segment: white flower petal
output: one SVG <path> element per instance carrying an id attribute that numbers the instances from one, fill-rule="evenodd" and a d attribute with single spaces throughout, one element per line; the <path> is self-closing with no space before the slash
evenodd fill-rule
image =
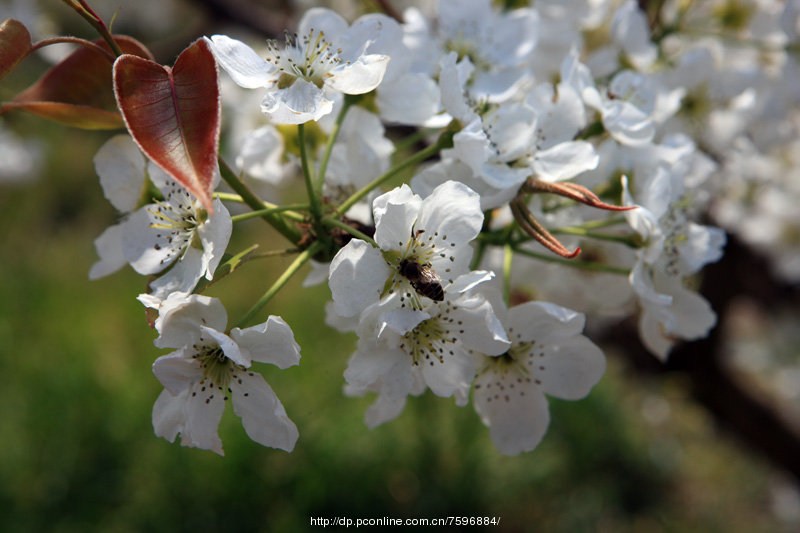
<path id="1" fill-rule="evenodd" d="M 377 337 L 381 338 L 385 328 L 389 328 L 395 333 L 400 336 L 404 335 L 415 328 L 418 324 L 431 317 L 427 312 L 406 308 L 400 308 L 398 309 L 393 309 L 381 314 L 378 323 L 378 328 Z"/>
<path id="2" fill-rule="evenodd" d="M 538 174 L 538 178 L 544 181 L 553 182 L 569 179 L 574 177 L 582 172 L 596 168 L 599 162 L 599 157 L 592 144 L 584 141 L 572 141 L 562 143 L 537 153 L 533 162 L 533 170 Z"/>
<path id="3" fill-rule="evenodd" d="M 651 142 L 655 134 L 655 124 L 650 115 L 632 104 L 624 101 L 612 101 L 603 111 L 603 125 L 614 138 L 621 143 L 630 146 L 641 146 Z"/>
<path id="4" fill-rule="evenodd" d="M 127 262 L 124 254 L 122 240 L 124 222 L 108 227 L 94 242 L 95 248 L 100 259 L 93 264 L 89 272 L 89 279 L 94 280 L 108 275 L 121 269 Z"/>
<path id="5" fill-rule="evenodd" d="M 490 303 L 482 299 L 475 299 L 467 305 L 463 304 L 451 312 L 451 316 L 458 325 L 454 332 L 465 346 L 484 354 L 491 355 L 502 354 L 509 348 L 510 344 L 503 326 L 497 318 Z"/>
<path id="6" fill-rule="evenodd" d="M 218 435 L 218 426 L 224 411 L 225 404 L 223 393 L 215 394 L 201 391 L 199 383 L 194 385 L 187 396 L 185 412 L 186 418 L 184 429 L 181 433 L 181 445 L 188 446 L 214 451 L 220 455 L 224 455 L 221 440 Z M 197 393 L 194 397 L 191 392 Z"/>
<path id="7" fill-rule="evenodd" d="M 468 124 L 478 118 L 475 112 L 469 104 L 465 92 L 465 86 L 475 68 L 466 56 L 459 64 L 458 62 L 458 54 L 453 51 L 441 58 L 440 63 L 439 85 L 442 104 L 446 111 L 459 121 Z"/>
<path id="8" fill-rule="evenodd" d="M 388 56 L 377 54 L 362 55 L 357 61 L 338 67 L 331 71 L 331 75 L 326 84 L 336 90 L 346 94 L 363 94 L 374 90 L 381 82 L 388 66 L 389 60 Z"/>
<path id="9" fill-rule="evenodd" d="M 153 223 L 153 215 L 147 210 L 152 209 L 152 204 L 139 209 L 130 216 L 124 225 L 122 235 L 123 248 L 126 259 L 137 272 L 144 275 L 158 273 L 168 266 L 177 257 L 178 251 L 171 247 L 166 236 L 159 237 L 158 231 L 150 225 Z"/>
<path id="10" fill-rule="evenodd" d="M 439 86 L 430 76 L 422 73 L 406 73 L 391 82 L 385 81 L 377 89 L 376 104 L 383 119 L 388 122 L 413 125 L 424 125 L 441 111 L 441 96 Z"/>
<path id="11" fill-rule="evenodd" d="M 490 103 L 502 103 L 510 100 L 519 92 L 522 85 L 530 79 L 524 70 L 520 69 L 508 69 L 497 72 L 478 72 L 470 88 L 470 96 L 478 101 L 486 101 Z"/>
<path id="12" fill-rule="evenodd" d="M 481 284 L 489 281 L 495 277 L 494 271 L 473 271 L 459 276 L 448 288 L 448 294 L 453 295 L 458 295 L 469 291 Z M 457 298 L 459 296 L 453 296 L 453 298 Z"/>
<path id="13" fill-rule="evenodd" d="M 423 200 L 415 229 L 425 229 L 427 237 L 434 236 L 434 242 L 446 249 L 451 253 L 462 251 L 465 245 L 476 238 L 481 229 L 483 222 L 483 213 L 480 206 L 480 196 L 466 185 L 455 181 L 448 181 L 434 189 L 430 196 Z M 468 257 L 472 255 L 469 249 Z"/>
<path id="14" fill-rule="evenodd" d="M 250 359 L 241 353 L 238 345 L 227 335 L 220 331 L 201 325 L 199 330 L 203 333 L 202 341 L 206 342 L 209 337 L 213 339 L 217 345 L 221 348 L 225 356 L 232 361 L 237 364 L 245 367 L 249 367 L 251 363 Z"/>
<path id="15" fill-rule="evenodd" d="M 540 366 L 536 373 L 542 383 L 542 390 L 547 394 L 567 400 L 576 400 L 585 397 L 604 374 L 606 365 L 604 356 L 601 350 L 582 334 L 570 338 L 561 340 L 546 347 L 544 351 L 544 357 L 536 357 L 536 363 Z M 541 367 L 547 369 L 542 372 Z"/>
<path id="16" fill-rule="evenodd" d="M 674 327 L 666 332 L 686 340 L 695 340 L 705 337 L 716 322 L 716 315 L 707 300 L 697 293 L 684 287 L 683 283 L 678 278 L 665 278 L 665 280 L 657 279 L 657 286 L 673 296 L 672 311 L 676 318 Z"/>
<path id="17" fill-rule="evenodd" d="M 402 412 L 406 404 L 406 395 L 399 398 L 390 398 L 382 393 L 367 410 L 364 417 L 365 423 L 371 430 L 382 424 L 398 417 Z"/>
<path id="18" fill-rule="evenodd" d="M 392 399 L 404 397 L 408 394 L 413 385 L 413 379 L 411 375 L 411 361 L 408 355 L 398 349 L 387 349 L 370 342 L 360 342 L 358 350 L 351 355 L 344 376 L 347 383 L 358 389 L 365 390 L 374 384 L 381 383 L 383 394 Z"/>
<path id="19" fill-rule="evenodd" d="M 281 161 L 284 151 L 284 141 L 277 129 L 271 125 L 267 125 L 246 133 L 235 161 L 236 167 L 251 177 L 275 186 L 282 186 L 286 177 L 285 166 Z"/>
<path id="20" fill-rule="evenodd" d="M 197 234 L 201 239 L 203 250 L 201 273 L 209 280 L 213 279 L 213 275 L 221 260 L 227 247 L 232 231 L 232 223 L 230 214 L 225 206 L 219 199 L 215 199 L 213 203 L 214 211 L 213 215 L 197 228 Z"/>
<path id="21" fill-rule="evenodd" d="M 391 275 L 391 271 L 380 252 L 364 241 L 353 239 L 337 253 L 331 263 L 329 273 L 329 285 L 334 302 L 334 308 L 337 314 L 346 317 L 356 316 L 371 304 L 379 300 L 381 292 L 386 281 Z"/>
<path id="22" fill-rule="evenodd" d="M 298 25 L 297 34 L 302 37 L 308 36 L 312 31 L 316 34 L 323 33 L 324 37 L 327 42 L 336 42 L 348 31 L 348 23 L 340 14 L 328 8 L 320 7 L 314 7 L 305 11 Z"/>
<path id="23" fill-rule="evenodd" d="M 183 431 L 185 418 L 184 409 L 189 392 L 188 387 L 175 397 L 166 389 L 161 392 L 153 407 L 152 414 L 152 422 L 155 435 L 164 438 L 170 442 L 174 442 L 177 434 Z"/>
<path id="24" fill-rule="evenodd" d="M 214 35 L 210 38 L 204 38 L 208 44 L 217 61 L 228 73 L 235 83 L 245 88 L 271 87 L 277 79 L 275 69 L 263 59 L 251 48 L 243 42 L 230 38 L 224 35 Z"/>
<path id="25" fill-rule="evenodd" d="M 314 84 L 302 79 L 296 79 L 290 87 L 266 94 L 261 104 L 261 110 L 276 124 L 300 124 L 310 121 L 315 121 L 330 113 L 333 108 L 333 100 Z"/>
<path id="26" fill-rule="evenodd" d="M 282 449 L 288 452 L 292 451 L 298 438 L 298 431 L 295 425 L 288 417 L 282 404 L 274 392 L 260 374 L 251 372 L 242 372 L 238 374 L 243 383 L 232 385 L 232 397 L 234 412 L 241 418 L 245 431 L 251 439 L 265 446 Z"/>
<path id="27" fill-rule="evenodd" d="M 547 400 L 537 386 L 514 383 L 515 387 L 511 387 L 508 376 L 498 377 L 494 372 L 487 372 L 477 379 L 473 397 L 474 406 L 484 423 L 489 427 L 492 441 L 499 452 L 509 456 L 532 450 L 539 444 L 547 430 L 549 423 L 549 412 Z"/>
<path id="28" fill-rule="evenodd" d="M 135 209 L 140 198 L 145 180 L 145 170 L 146 158 L 140 151 L 130 136 L 125 134 L 112 137 L 98 151 L 94 158 L 94 164 L 105 196 L 117 210 L 123 213 L 127 213 Z"/>
<path id="29" fill-rule="evenodd" d="M 328 280 L 330 268 L 330 263 L 321 263 L 312 259 L 309 261 L 310 271 L 302 283 L 302 287 L 306 288 L 318 285 Z"/>
<path id="30" fill-rule="evenodd" d="M 165 300 L 161 308 L 160 313 L 155 325 L 160 336 L 153 342 L 158 348 L 178 348 L 195 343 L 199 338 L 201 324 L 221 332 L 225 329 L 227 322 L 227 313 L 221 301 L 215 298 L 198 295 L 183 295 L 175 293 Z"/>
<path id="31" fill-rule="evenodd" d="M 376 225 L 376 229 L 374 237 L 376 241 L 383 250 L 395 250 L 406 245 L 411 236 L 412 228 L 417 219 L 418 214 L 422 204 L 422 200 L 412 192 L 408 185 L 404 184 L 376 198 L 373 203 L 373 212 Z"/>
<path id="32" fill-rule="evenodd" d="M 425 382 L 434 394 L 441 397 L 450 397 L 458 394 L 459 398 L 464 398 L 464 393 L 468 393 L 475 375 L 475 368 L 473 360 L 463 350 L 457 349 L 454 355 L 445 354 L 442 362 L 436 361 L 420 361 L 420 367 Z"/>
<path id="33" fill-rule="evenodd" d="M 189 388 L 192 382 L 198 381 L 202 378 L 203 372 L 197 361 L 189 357 L 186 357 L 185 350 L 180 350 L 160 357 L 153 363 L 152 368 L 154 374 L 160 382 L 170 394 L 177 395 Z"/>
<path id="34" fill-rule="evenodd" d="M 297 365 L 300 359 L 300 347 L 295 341 L 291 327 L 280 316 L 269 316 L 268 320 L 261 324 L 244 329 L 236 328 L 232 329 L 230 333 L 232 339 L 237 343 L 244 354 L 254 361 L 273 364 L 282 369 Z"/>
<path id="35" fill-rule="evenodd" d="M 532 301 L 509 308 L 505 323 L 512 341 L 546 343 L 556 339 L 564 339 L 580 334 L 583 330 L 585 322 L 584 314 L 547 302 Z"/>
<path id="36" fill-rule="evenodd" d="M 723 248 L 726 242 L 726 236 L 725 231 L 719 228 L 708 226 L 704 226 L 693 223 L 688 223 L 688 239 L 681 248 L 680 257 L 686 266 L 686 270 L 685 274 L 692 274 L 698 271 L 706 264 L 718 261 L 723 256 Z"/>
<path id="37" fill-rule="evenodd" d="M 203 269 L 203 252 L 193 247 L 189 247 L 183 254 L 178 261 L 174 262 L 171 268 L 165 273 L 150 283 L 150 288 L 153 295 L 159 298 L 165 298 L 170 294 L 176 292 L 188 293 L 192 291 L 202 275 Z"/>

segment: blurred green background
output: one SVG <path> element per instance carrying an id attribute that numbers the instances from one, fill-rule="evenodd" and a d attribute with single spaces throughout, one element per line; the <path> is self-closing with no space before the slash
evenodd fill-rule
<path id="1" fill-rule="evenodd" d="M 1 118 L 4 126 L 43 142 L 39 177 L 18 184 L 0 183 L 0 366 L 5 377 L 0 388 L 0 532 L 310 531 L 310 517 L 380 518 L 501 517 L 501 525 L 490 530 L 568 532 L 793 532 L 800 526 L 796 492 L 787 479 L 716 430 L 710 417 L 688 399 L 678 378 L 650 382 L 630 373 L 611 354 L 607 376 L 584 402 L 551 402 L 552 423 L 544 442 L 533 452 L 512 459 L 497 454 L 472 408 L 428 395 L 411 399 L 400 419 L 371 431 L 361 421 L 371 398 L 351 399 L 342 395 L 342 374 L 355 340 L 324 327 L 324 302 L 330 297 L 326 286 L 301 291 L 297 279 L 271 302 L 266 312 L 281 315 L 291 325 L 302 348 L 302 365 L 283 371 L 261 368 L 300 430 L 300 440 L 291 455 L 251 443 L 229 406 L 220 428 L 226 457 L 169 443 L 152 435 L 151 407 L 161 388 L 149 367 L 164 352 L 152 346 L 154 335 L 135 296 L 144 290 L 144 279 L 129 269 L 92 283 L 86 276 L 96 257 L 92 242 L 117 216 L 103 197 L 91 159 L 108 134 L 73 130 L 21 113 Z M 262 260 L 245 265 L 237 274 L 214 285 L 208 294 L 222 296 L 231 317 L 240 316 L 285 266 L 286 260 Z M 251 220 L 247 239 L 256 239 L 265 251 L 283 246 L 264 224 Z M 2 99 L 36 78 L 41 62 L 3 82 Z M 238 251 L 253 241 L 235 239 L 229 250 Z"/>

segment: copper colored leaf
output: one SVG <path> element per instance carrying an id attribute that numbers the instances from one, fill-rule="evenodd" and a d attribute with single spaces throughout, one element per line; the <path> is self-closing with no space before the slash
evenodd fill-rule
<path id="1" fill-rule="evenodd" d="M 4 78 L 10 72 L 26 57 L 31 48 L 31 40 L 29 32 L 22 23 L 14 19 L 6 19 L 0 27 L 0 79 Z"/>
<path id="2" fill-rule="evenodd" d="M 205 41 L 200 39 L 183 51 L 172 69 L 133 55 L 123 55 L 114 63 L 114 87 L 118 103 L 129 131 L 143 152 L 190 192 L 197 197 L 208 211 L 212 211 L 213 180 L 217 170 L 217 152 L 220 124 L 220 105 L 217 68 L 215 60 Z"/>
<path id="3" fill-rule="evenodd" d="M 87 129 L 109 129 L 125 127 L 117 108 L 112 85 L 112 63 L 106 55 L 90 48 L 80 47 L 60 62 L 52 67 L 33 85 L 21 93 L 11 102 L 6 103 L 0 109 L 0 113 L 15 109 L 22 109 L 40 116 L 72 126 Z M 114 36 L 115 40 L 124 52 L 148 58 L 152 57 L 146 47 L 131 37 L 123 36 Z M 103 40 L 96 40 L 95 44 L 109 51 L 108 45 Z"/>

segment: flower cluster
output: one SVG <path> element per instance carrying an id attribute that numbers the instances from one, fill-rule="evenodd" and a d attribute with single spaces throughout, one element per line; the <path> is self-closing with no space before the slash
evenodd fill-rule
<path id="1" fill-rule="evenodd" d="M 726 2 L 659 4 L 657 17 L 632 0 L 545 2 L 501 11 L 489 0 L 438 0 L 426 11 L 410 6 L 399 20 L 383 14 L 367 13 L 350 23 L 328 8 L 309 9 L 293 35 L 252 45 L 225 35 L 210 35 L 192 45 L 193 61 L 207 52 L 210 64 L 177 63 L 167 76 L 210 76 L 199 86 L 216 84 L 217 66 L 221 67 L 224 156 L 234 161 L 203 174 L 192 155 L 219 143 L 219 118 L 196 114 L 195 93 L 177 94 L 175 128 L 190 128 L 181 146 L 166 145 L 146 129 L 161 122 L 136 115 L 155 98 L 126 101 L 122 56 L 114 66 L 116 98 L 131 134 L 112 137 L 94 160 L 104 193 L 121 218 L 95 241 L 100 260 L 91 268 L 90 278 L 105 276 L 128 264 L 151 279 L 140 300 L 155 313 L 156 347 L 176 350 L 157 359 L 152 369 L 165 388 L 152 411 L 156 435 L 223 453 L 216 429 L 228 398 L 249 436 L 261 444 L 291 451 L 299 434 L 271 387 L 250 366 L 255 361 L 286 368 L 300 361 L 291 328 L 278 316 L 250 328 L 263 307 L 307 261 L 314 267 L 304 285 L 327 281 L 331 294 L 326 323 L 359 336 L 343 375 L 347 395 L 376 395 L 364 418 L 370 428 L 399 417 L 409 397 L 427 392 L 473 406 L 499 452 L 514 455 L 537 447 L 550 421 L 546 396 L 575 400 L 585 397 L 606 371 L 603 351 L 583 334 L 587 319 L 600 326 L 633 317 L 643 346 L 663 362 L 677 343 L 704 338 L 716 323 L 715 312 L 697 289 L 703 267 L 722 258 L 727 234 L 717 223 L 764 248 L 787 279 L 800 279 L 800 241 L 797 237 L 797 134 L 800 129 L 797 55 L 800 13 L 796 2 L 764 10 L 758 19 Z M 225 254 L 236 222 L 260 216 L 290 242 L 296 259 L 231 330 L 221 301 L 200 294 L 208 282 L 250 256 Z M 306 204 L 281 206 L 282 187 L 303 182 Z M 741 36 L 758 47 L 734 46 L 723 36 Z M 191 161 L 188 175 L 174 172 L 175 162 Z"/>

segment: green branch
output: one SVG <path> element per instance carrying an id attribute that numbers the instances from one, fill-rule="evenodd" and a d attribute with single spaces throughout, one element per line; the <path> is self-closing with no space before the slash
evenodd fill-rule
<path id="1" fill-rule="evenodd" d="M 380 249 L 380 247 L 376 241 L 372 238 L 360 231 L 339 220 L 329 217 L 325 217 L 321 220 L 325 226 L 330 226 L 342 229 L 357 238 L 363 240 L 376 248 Z"/>
<path id="2" fill-rule="evenodd" d="M 301 222 L 305 219 L 301 214 L 294 211 L 296 209 L 308 209 L 308 205 L 288 205 L 286 206 L 280 206 L 266 207 L 266 208 L 232 216 L 231 218 L 234 223 L 249 219 L 261 217 L 273 213 L 281 213 L 285 215 L 289 218 Z M 265 206 L 269 203 L 265 202 Z"/>
<path id="3" fill-rule="evenodd" d="M 237 323 L 237 327 L 243 327 L 251 322 L 261 310 L 299 270 L 307 261 L 324 246 L 318 242 L 299 254 L 286 270 L 273 284 L 251 308 Z"/>
<path id="4" fill-rule="evenodd" d="M 249 189 L 245 183 L 239 179 L 222 158 L 219 158 L 219 165 L 222 178 L 241 198 L 241 199 L 255 211 L 263 211 L 265 206 L 269 209 L 277 206 L 265 203 Z M 280 233 L 294 244 L 298 243 L 302 237 L 302 232 L 295 226 L 290 224 L 283 218 L 281 213 L 273 212 L 260 214 L 262 218 Z"/>
<path id="5" fill-rule="evenodd" d="M 319 221 L 322 216 L 322 211 L 319 198 L 317 196 L 314 186 L 314 180 L 311 167 L 309 163 L 305 135 L 305 124 L 298 124 L 298 140 L 300 156 L 301 160 L 302 172 L 308 196 L 311 213 L 315 221 Z"/>
<path id="6" fill-rule="evenodd" d="M 623 268 L 606 265 L 594 262 L 571 260 L 547 255 L 531 251 L 513 246 L 513 250 L 517 253 L 536 259 L 557 263 L 576 268 L 585 270 L 603 272 L 627 276 L 630 274 L 630 270 Z"/>
<path id="7" fill-rule="evenodd" d="M 343 122 L 350 107 L 356 102 L 358 98 L 351 95 L 345 95 L 343 105 L 337 117 L 332 130 L 328 138 L 324 153 L 320 162 L 318 172 L 316 179 L 316 186 L 315 191 L 317 195 L 321 197 L 327 168 L 332 151 L 334 145 Z"/>
<path id="8" fill-rule="evenodd" d="M 581 227 L 562 227 L 564 228 L 553 229 L 549 231 L 554 234 L 565 234 L 581 236 L 594 239 L 621 243 L 632 248 L 638 248 L 633 236 L 629 235 L 613 235 L 593 232 Z"/>

